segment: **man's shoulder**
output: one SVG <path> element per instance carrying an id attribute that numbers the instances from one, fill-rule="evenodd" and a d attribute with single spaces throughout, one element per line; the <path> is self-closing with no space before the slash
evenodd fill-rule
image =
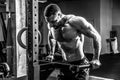
<path id="1" fill-rule="evenodd" d="M 68 18 L 75 17 L 75 15 L 71 14 L 69 14 L 64 17 Z"/>
<path id="2" fill-rule="evenodd" d="M 81 16 L 72 15 L 68 15 L 66 16 L 67 18 L 68 23 L 72 24 L 73 22 L 73 24 L 76 23 L 81 23 L 86 21 L 86 19 L 85 18 Z"/>
<path id="3" fill-rule="evenodd" d="M 72 14 L 67 15 L 65 16 L 68 20 L 69 21 L 71 22 L 72 20 L 72 22 L 77 21 L 84 21 L 85 19 L 85 18 L 81 16 L 77 16 Z"/>
<path id="4" fill-rule="evenodd" d="M 64 17 L 65 18 L 68 20 L 75 18 L 76 16 L 72 14 L 69 14 Z"/>

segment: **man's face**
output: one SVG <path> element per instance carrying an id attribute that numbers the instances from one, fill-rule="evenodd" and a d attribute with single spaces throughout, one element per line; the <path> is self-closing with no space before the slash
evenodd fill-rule
<path id="1" fill-rule="evenodd" d="M 55 14 L 50 16 L 51 17 L 46 17 L 47 22 L 48 22 L 53 25 L 56 25 L 57 23 L 60 19 L 60 17 L 58 13 Z"/>

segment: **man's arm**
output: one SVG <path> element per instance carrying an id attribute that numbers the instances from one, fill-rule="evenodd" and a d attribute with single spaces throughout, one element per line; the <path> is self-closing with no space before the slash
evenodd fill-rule
<path id="1" fill-rule="evenodd" d="M 55 51 L 56 42 L 55 38 L 54 40 L 53 37 L 51 33 L 51 31 L 49 31 L 48 34 L 48 43 L 50 50 L 50 54 L 48 54 L 53 56 Z"/>
<path id="2" fill-rule="evenodd" d="M 93 57 L 93 60 L 99 60 L 99 58 L 101 50 L 101 36 L 100 35 L 91 24 L 84 19 L 85 18 L 79 17 L 75 17 L 71 18 L 69 22 L 78 32 L 79 33 L 81 33 L 91 38 L 93 38 L 94 48 L 95 49 L 95 53 Z"/>
<path id="3" fill-rule="evenodd" d="M 56 44 L 56 41 L 53 37 L 51 33 L 51 31 L 49 31 L 48 34 L 48 45 L 50 50 L 49 54 L 46 58 L 46 60 L 51 61 L 55 60 L 54 59 L 54 56 Z M 50 30 L 50 29 L 49 28 L 49 30 Z"/>
<path id="4" fill-rule="evenodd" d="M 61 47 L 60 43 L 58 42 L 57 41 L 58 47 L 60 50 L 62 55 L 63 61 L 67 61 L 66 55 L 62 48 Z"/>
<path id="5" fill-rule="evenodd" d="M 82 33 L 91 38 L 93 38 L 93 44 L 95 52 L 93 53 L 95 53 L 93 57 L 93 61 L 95 58 L 95 60 L 99 60 L 99 58 L 101 50 L 101 36 L 100 35 L 91 24 L 84 19 L 80 22 L 82 23 L 81 28 L 82 26 Z"/>

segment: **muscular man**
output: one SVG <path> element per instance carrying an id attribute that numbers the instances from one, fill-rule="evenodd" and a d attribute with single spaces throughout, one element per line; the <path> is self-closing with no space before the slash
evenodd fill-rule
<path id="1" fill-rule="evenodd" d="M 88 62 L 85 56 L 83 51 L 84 35 L 88 37 L 93 39 L 94 47 L 94 54 L 93 58 L 91 62 L 93 66 L 93 68 L 98 68 L 101 64 L 99 60 L 100 53 L 101 49 L 101 37 L 100 35 L 88 21 L 84 18 L 80 16 L 72 15 L 66 15 L 61 12 L 61 10 L 58 5 L 54 4 L 50 4 L 45 8 L 44 12 L 44 16 L 46 20 L 48 23 L 49 34 L 48 35 L 48 42 L 50 46 L 51 50 L 51 52 L 47 58 L 51 59 L 52 61 L 54 58 L 55 45 L 58 44 L 58 45 L 61 50 L 63 59 L 69 63 L 74 64 L 79 64 L 77 65 L 84 64 L 88 63 Z M 72 74 L 74 74 L 75 79 L 70 79 L 73 80 L 87 80 L 89 71 L 85 69 L 83 70 Z M 62 71 L 65 72 L 65 70 Z"/>

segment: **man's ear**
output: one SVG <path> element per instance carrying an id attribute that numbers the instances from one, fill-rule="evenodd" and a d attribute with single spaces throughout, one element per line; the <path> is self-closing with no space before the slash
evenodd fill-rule
<path id="1" fill-rule="evenodd" d="M 59 12 L 58 10 L 57 15 L 61 17 L 62 16 L 60 10 Z"/>

